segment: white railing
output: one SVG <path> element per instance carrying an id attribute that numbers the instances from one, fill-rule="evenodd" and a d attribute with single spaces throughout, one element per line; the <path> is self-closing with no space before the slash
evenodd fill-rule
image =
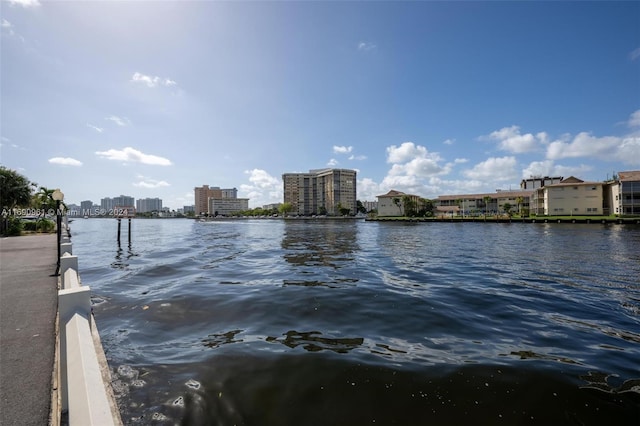
<path id="1" fill-rule="evenodd" d="M 72 246 L 67 235 L 61 242 L 60 275 L 60 288 L 58 292 L 59 341 L 59 362 L 61 411 L 67 413 L 69 426 L 100 425 L 123 425 L 112 391 L 109 371 L 92 314 L 91 307 L 90 288 L 81 284 L 78 272 L 78 258 L 72 254 Z"/>

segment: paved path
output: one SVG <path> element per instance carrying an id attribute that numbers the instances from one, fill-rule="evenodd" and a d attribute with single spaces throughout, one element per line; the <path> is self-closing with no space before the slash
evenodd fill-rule
<path id="1" fill-rule="evenodd" d="M 57 277 L 51 276 L 55 272 L 57 251 L 55 234 L 0 238 L 0 426 L 24 425 L 45 426 L 49 423 L 55 346 L 55 322 L 57 310 Z"/>

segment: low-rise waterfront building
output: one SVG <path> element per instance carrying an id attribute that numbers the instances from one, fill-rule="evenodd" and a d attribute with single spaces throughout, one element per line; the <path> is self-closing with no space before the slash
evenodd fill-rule
<path id="1" fill-rule="evenodd" d="M 248 205 L 249 201 L 249 198 L 209 198 L 209 204 L 208 209 L 209 215 L 214 216 L 225 216 L 233 214 L 241 211 L 245 211 L 249 209 Z"/>
<path id="2" fill-rule="evenodd" d="M 530 200 L 534 191 L 528 190 L 513 191 L 501 190 L 494 193 L 463 194 L 445 195 L 438 196 L 434 201 L 437 213 L 444 214 L 469 216 L 483 214 L 499 214 L 503 213 L 505 204 L 510 204 L 512 212 L 523 214 L 529 211 L 530 207 Z"/>
<path id="3" fill-rule="evenodd" d="M 544 186 L 535 190 L 533 195 L 533 212 L 537 215 L 557 216 L 574 215 L 604 215 L 604 193 L 603 188 L 605 184 L 601 182 L 586 182 L 573 176 L 571 176 L 558 183 Z"/>
<path id="4" fill-rule="evenodd" d="M 610 210 L 609 214 L 614 214 L 622 216 L 640 215 L 640 171 L 624 171 L 618 173 L 617 178 L 607 183 L 607 188 L 605 191 L 605 204 Z"/>
<path id="5" fill-rule="evenodd" d="M 407 194 L 403 192 L 395 190 L 391 190 L 385 194 L 376 196 L 378 208 L 378 216 L 405 216 L 405 205 L 404 200 L 408 199 L 417 206 L 421 198 L 419 196 L 411 194 Z"/>

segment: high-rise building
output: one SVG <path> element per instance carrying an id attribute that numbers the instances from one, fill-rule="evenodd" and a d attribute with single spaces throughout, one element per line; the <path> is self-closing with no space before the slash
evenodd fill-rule
<path id="1" fill-rule="evenodd" d="M 140 199 L 136 200 L 136 211 L 139 213 L 145 213 L 154 211 L 158 212 L 162 211 L 163 206 L 162 205 L 162 200 L 158 198 L 146 198 L 144 199 Z"/>
<path id="2" fill-rule="evenodd" d="M 105 198 L 101 199 L 100 211 L 99 212 L 100 214 L 109 216 L 113 215 L 116 207 L 120 208 L 129 207 L 135 207 L 135 198 L 130 196 L 120 195 L 121 196 L 110 198 Z"/>
<path id="3" fill-rule="evenodd" d="M 209 208 L 209 199 L 213 198 L 217 200 L 224 199 L 237 199 L 237 188 L 223 189 L 219 187 L 210 187 L 206 184 L 201 187 L 194 187 L 195 214 L 198 215 L 210 213 Z"/>
<path id="4" fill-rule="evenodd" d="M 86 201 L 81 201 L 80 207 L 81 215 L 84 216 L 88 216 L 95 215 L 97 212 L 95 210 L 91 210 L 93 209 L 93 202 L 90 200 L 84 200 Z"/>
<path id="5" fill-rule="evenodd" d="M 306 173 L 286 173 L 282 175 L 284 187 L 284 202 L 292 204 L 292 213 L 300 215 L 326 214 L 331 215 L 340 215 L 340 208 L 349 209 L 349 214 L 357 214 L 356 195 L 356 170 L 334 169 L 313 169 Z"/>

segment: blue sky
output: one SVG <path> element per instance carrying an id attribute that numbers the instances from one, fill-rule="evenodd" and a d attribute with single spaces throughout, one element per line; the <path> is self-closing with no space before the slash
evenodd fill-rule
<path id="1" fill-rule="evenodd" d="M 585 180 L 603 180 L 619 171 L 640 169 L 640 2 L 234 2 L 188 1 L 52 2 L 33 0 L 1 1 L 1 165 L 17 170 L 38 184 L 62 190 L 68 203 L 125 195 L 162 198 L 166 207 L 177 208 L 193 203 L 193 188 L 204 184 L 239 189 L 239 196 L 250 198 L 250 207 L 282 201 L 282 173 L 329 167 L 358 170 L 358 199 L 371 201 L 391 188 L 425 197 L 518 188 L 521 179 L 533 175 L 574 175 Z"/>

